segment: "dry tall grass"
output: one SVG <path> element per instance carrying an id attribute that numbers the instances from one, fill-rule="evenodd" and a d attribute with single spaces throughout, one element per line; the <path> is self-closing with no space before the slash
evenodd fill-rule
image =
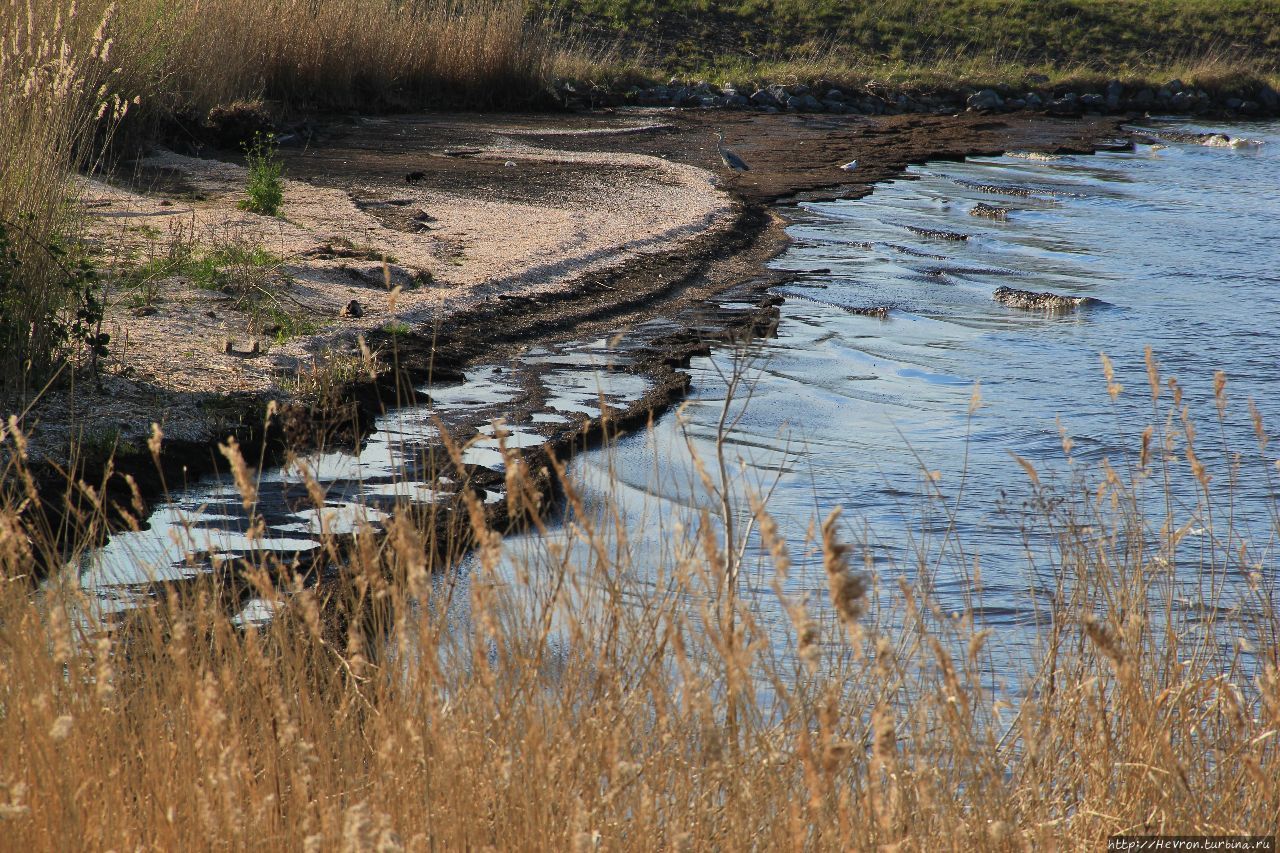
<path id="1" fill-rule="evenodd" d="M 126 0 L 118 4 L 118 33 L 127 91 L 139 94 L 155 115 L 202 119 L 211 107 L 262 97 L 292 108 L 366 110 L 393 107 L 513 105 L 526 101 L 542 87 L 549 53 L 544 37 L 527 20 L 520 0 L 478 0 L 462 3 L 439 0 L 351 2 L 347 0 L 222 0 L 166 2 L 159 0 Z"/>
<path id="2" fill-rule="evenodd" d="M 749 510 L 791 627 L 784 643 L 768 637 L 754 596 L 729 594 L 740 550 L 714 512 L 691 512 L 667 559 L 627 558 L 626 527 L 610 508 L 587 509 L 566 479 L 572 547 L 545 547 L 536 561 L 513 559 L 472 500 L 478 554 L 467 575 L 430 564 L 427 527 L 405 513 L 382 538 L 360 535 L 329 598 L 266 557 L 210 582 L 159 590 L 155 605 L 127 620 L 102 623 L 75 584 L 51 584 L 36 596 L 21 580 L 47 542 L 24 535 L 12 501 L 0 520 L 0 805 L 6 844 L 15 847 L 377 849 L 1095 849 L 1113 833 L 1276 833 L 1280 802 L 1276 760 L 1280 705 L 1274 558 L 1255 554 L 1216 512 L 1227 488 L 1152 362 L 1153 428 L 1135 440 L 1135 453 L 1057 491 L 1041 483 L 1034 523 L 1052 542 L 1033 552 L 1041 618 L 1025 681 L 1006 691 L 990 685 L 1018 665 L 993 651 L 1002 640 L 970 612 L 954 615 L 926 590 L 939 565 L 962 571 L 976 607 L 982 583 L 972 556 L 949 537 L 894 578 L 859 572 L 838 512 L 815 524 L 809 543 L 786 542 L 759 500 Z M 278 609 L 270 625 L 248 628 L 233 619 L 232 575 Z M 788 599 L 781 590 L 803 548 L 821 551 L 823 571 L 809 600 Z M 508 499 L 532 506 L 529 481 L 511 465 Z M 229 450 L 248 507 L 254 506 L 253 472 Z M 1190 577 L 1202 583 L 1203 597 L 1187 606 L 1177 588 Z M 1202 499 L 1189 505 L 1173 498 L 1173 480 L 1188 482 Z M 724 485 L 712 463 L 705 484 L 715 493 Z"/>
<path id="3" fill-rule="evenodd" d="M 77 228 L 70 171 L 90 156 L 95 131 L 108 132 L 128 106 L 107 88 L 114 59 L 109 17 L 80 14 L 70 2 L 32 4 L 18 0 L 0 0 L 0 394 L 20 388 L 23 381 L 45 381 L 66 344 L 57 331 L 81 305 L 69 287 L 74 260 L 66 254 Z"/>

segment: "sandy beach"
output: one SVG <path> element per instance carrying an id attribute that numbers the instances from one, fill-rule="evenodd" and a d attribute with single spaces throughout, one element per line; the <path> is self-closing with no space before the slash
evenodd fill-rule
<path id="1" fill-rule="evenodd" d="M 250 439 L 269 401 L 320 422 L 335 398 L 370 400 L 357 389 L 394 382 L 392 361 L 419 380 L 435 369 L 441 381 L 471 359 L 614 314 L 651 311 L 673 300 L 695 301 L 752 277 L 786 242 L 776 208 L 801 201 L 859 196 L 912 163 L 1009 150 L 1088 151 L 1114 133 L 1115 119 L 1067 120 L 1028 116 L 804 116 L 638 110 L 571 115 L 424 115 L 351 119 L 322 126 L 305 147 L 282 149 L 286 181 L 280 217 L 261 216 L 238 209 L 247 172 L 241 158 L 224 150 L 182 154 L 163 148 L 121 168 L 113 182 L 85 181 L 81 200 L 103 257 L 137 263 L 181 251 L 233 258 L 213 284 L 180 274 L 146 282 L 147 292 L 113 287 L 104 329 L 113 341 L 99 380 L 45 393 L 24 419 L 33 459 L 62 464 L 72 443 L 104 452 L 115 449 L 118 470 L 134 455 L 151 467 L 145 440 L 157 422 L 170 443 L 187 447 L 184 471 L 202 471 L 227 433 Z M 715 143 L 717 130 L 752 169 L 739 175 L 722 168 Z M 74 413 L 94 412 L 87 424 Z"/>

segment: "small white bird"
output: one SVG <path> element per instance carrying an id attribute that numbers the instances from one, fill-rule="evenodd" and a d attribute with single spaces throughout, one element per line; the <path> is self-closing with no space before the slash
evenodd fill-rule
<path id="1" fill-rule="evenodd" d="M 852 160 L 847 163 L 840 166 L 839 168 L 845 171 L 853 171 L 857 168 L 858 164 L 858 160 Z"/>

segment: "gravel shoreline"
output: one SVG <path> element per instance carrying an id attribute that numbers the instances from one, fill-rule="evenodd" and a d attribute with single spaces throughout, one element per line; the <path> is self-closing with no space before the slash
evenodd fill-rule
<path id="1" fill-rule="evenodd" d="M 554 88 L 561 103 L 568 109 L 632 106 L 755 111 L 770 114 L 785 113 L 881 115 L 920 114 L 948 115 L 967 110 L 992 114 L 1041 111 L 1058 116 L 1107 115 L 1147 112 L 1181 116 L 1224 116 L 1232 118 L 1262 118 L 1280 115 L 1280 94 L 1266 82 L 1254 82 L 1215 94 L 1176 78 L 1159 85 L 1127 85 L 1116 79 L 1099 86 L 1063 85 L 1049 86 L 1047 76 L 1032 75 L 1019 83 L 1000 83 L 990 87 L 965 87 L 927 92 L 900 91 L 888 86 L 870 86 L 860 89 L 825 82 L 784 84 L 774 83 L 745 91 L 702 81 L 683 81 L 674 77 L 666 85 L 632 86 L 620 92 L 562 80 Z"/>

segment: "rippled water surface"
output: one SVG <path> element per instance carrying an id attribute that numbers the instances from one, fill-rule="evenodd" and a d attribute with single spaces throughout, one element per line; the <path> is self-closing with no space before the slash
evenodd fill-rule
<path id="1" fill-rule="evenodd" d="M 1074 442 L 1075 468 L 1136 455 L 1139 434 L 1152 415 L 1142 348 L 1152 346 L 1166 376 L 1177 376 L 1201 429 L 1198 452 L 1210 464 L 1222 457 L 1212 391 L 1214 371 L 1226 371 L 1230 400 L 1224 444 L 1248 457 L 1233 507 L 1234 521 L 1267 571 L 1275 571 L 1270 491 L 1245 403 L 1251 398 L 1272 430 L 1280 421 L 1280 124 L 1227 127 L 1228 133 L 1263 141 L 1256 149 L 1141 145 L 1133 152 L 1042 159 L 1015 155 L 925 166 L 859 200 L 809 205 L 797 213 L 790 231 L 797 242 L 776 264 L 802 276 L 780 290 L 786 297 L 777 339 L 760 342 L 745 362 L 751 398 L 729 437 L 729 456 L 750 488 L 774 490 L 769 504 L 792 543 L 801 544 L 810 520 L 842 505 L 851 535 L 869 528 L 883 573 L 910 572 L 921 538 L 938 541 L 951 526 L 969 564 L 980 559 L 986 588 L 983 617 L 995 623 L 1030 623 L 1035 592 L 1026 554 L 1043 547 L 1042 525 L 1029 527 L 1022 512 L 1031 490 L 1014 452 L 1060 483 L 1069 476 L 1060 429 Z M 683 429 L 668 415 L 651 434 L 631 436 L 611 455 L 597 454 L 578 463 L 586 489 L 598 498 L 608 487 L 610 467 L 625 486 L 620 494 L 638 519 L 634 534 L 658 549 L 664 511 L 700 502 L 687 464 L 686 439 L 709 461 L 735 353 L 722 351 L 694 363 L 695 399 L 685 408 Z M 1071 313 L 1049 314 L 1006 307 L 991 298 L 1000 286 L 1096 299 Z M 825 583 L 818 557 L 810 552 L 790 579 L 791 592 L 819 592 Z M 942 601 L 960 607 L 967 584 L 954 559 L 935 578 Z M 932 472 L 955 518 L 921 497 L 926 470 Z M 1106 352 L 1126 390 L 1111 403 L 1099 359 Z M 969 212 L 979 201 L 1011 209 L 1004 222 L 972 216 Z M 762 568 L 752 579 L 768 617 L 771 574 Z M 922 229 L 969 235 L 967 241 L 923 237 Z M 977 382 L 984 405 L 971 419 L 968 407 Z M 891 309 L 885 318 L 854 313 L 877 305 Z M 1179 486 L 1174 498 L 1190 507 L 1195 496 Z"/>
<path id="2" fill-rule="evenodd" d="M 573 468 L 589 505 L 620 504 L 629 525 L 635 593 L 642 595 L 687 509 L 708 503 L 690 464 L 689 448 L 710 461 L 729 376 L 739 366 L 748 384 L 739 390 L 726 445 L 731 472 L 740 486 L 772 491 L 769 506 L 793 546 L 797 565 L 786 584 L 792 593 L 819 593 L 825 583 L 818 555 L 803 545 L 811 521 L 843 506 L 849 538 L 868 532 L 881 574 L 911 573 L 918 547 L 949 535 L 964 548 L 933 579 L 943 603 L 962 607 L 970 567 L 980 561 L 985 583 L 983 618 L 998 624 L 1031 623 L 1038 586 L 1026 558 L 1044 549 L 1043 526 L 1027 525 L 1023 511 L 1032 492 L 1014 453 L 1060 484 L 1069 477 L 1062 436 L 1070 437 L 1077 469 L 1137 452 L 1137 436 L 1152 417 L 1142 348 L 1154 348 L 1165 376 L 1177 376 L 1203 432 L 1198 452 L 1211 466 L 1222 461 L 1222 446 L 1250 455 L 1245 468 L 1260 469 L 1245 401 L 1251 398 L 1272 430 L 1280 424 L 1280 123 L 1224 128 L 1265 144 L 1251 148 L 1140 145 L 1134 152 L 1043 159 L 1012 155 L 920 167 L 860 200 L 810 205 L 795 212 L 791 232 L 797 243 L 775 263 L 799 276 L 785 287 L 778 335 L 741 352 L 726 347 L 693 362 L 694 394 L 687 406 L 611 449 L 579 456 Z M 436 407 L 390 415 L 360 455 L 330 454 L 311 460 L 337 520 L 380 516 L 391 498 L 426 497 L 451 485 L 414 478 L 412 450 L 433 437 L 432 414 L 465 413 L 500 416 L 516 391 L 499 368 L 484 368 L 457 389 L 432 390 Z M 148 532 L 118 536 L 80 571 L 107 598 L 126 598 L 147 575 L 191 571 L 185 554 L 200 546 L 233 554 L 241 548 L 239 498 L 230 482 L 205 484 L 159 509 Z M 551 419 L 594 410 L 600 390 L 622 398 L 644 390 L 638 377 L 598 370 L 611 356 L 597 341 L 566 352 L 543 352 Z M 1271 486 L 1263 476 L 1243 476 L 1231 507 L 1236 524 L 1265 570 L 1274 571 Z M 294 473 L 268 475 L 277 508 L 269 513 L 268 547 L 305 550 L 316 546 L 317 513 L 290 503 L 289 494 L 303 492 Z M 991 297 L 1002 286 L 1092 299 L 1073 312 L 1051 314 L 1006 307 Z M 750 551 L 744 580 L 765 623 L 783 627 L 765 560 Z M 1216 370 L 1225 371 L 1232 406 L 1220 432 L 1211 389 Z M 1099 353 L 1108 353 L 1125 390 L 1113 404 L 1107 393 Z M 472 448 L 470 462 L 502 467 L 493 439 Z M 969 214 L 978 202 L 1010 208 L 1000 222 Z M 527 537 L 511 547 L 533 558 L 546 543 Z M 536 442 L 535 423 L 515 430 L 513 445 Z M 971 417 L 970 402 L 977 383 L 984 405 Z M 1174 497 L 1190 507 L 1196 495 L 1180 487 Z M 925 236 L 928 231 L 968 235 L 962 240 Z M 887 316 L 857 313 L 887 306 Z M 921 498 L 932 487 L 944 500 Z"/>
<path id="3" fill-rule="evenodd" d="M 522 362 L 538 379 L 532 391 L 502 365 L 483 365 L 468 371 L 462 384 L 431 388 L 428 404 L 398 408 L 379 418 L 372 433 L 356 448 L 311 453 L 282 468 L 263 471 L 257 478 L 253 512 L 263 528 L 251 536 L 251 523 L 238 486 L 230 474 L 208 477 L 177 491 L 154 510 L 142 530 L 120 532 L 70 569 L 106 612 L 130 608 L 155 596 L 154 582 L 179 581 L 209 571 L 213 558 L 232 560 L 272 551 L 285 564 L 321 552 L 322 532 L 341 534 L 384 521 L 398 504 L 438 502 L 453 495 L 458 485 L 429 462 L 429 447 L 438 437 L 437 424 L 442 424 L 461 445 L 464 464 L 500 471 L 504 468 L 497 423 L 502 420 L 502 440 L 509 449 L 536 446 L 547 440 L 547 432 L 570 425 L 574 418 L 598 414 L 600 406 L 641 397 L 649 384 L 643 376 L 623 372 L 629 358 L 604 341 L 590 340 L 553 348 L 536 348 L 523 354 Z M 518 424 L 508 422 L 511 410 L 532 392 L 542 396 L 546 407 Z M 262 618 L 260 602 L 250 601 L 243 615 L 247 619 Z M 306 483 L 309 478 L 323 495 L 323 506 L 317 506 Z M 502 491 L 489 488 L 483 496 L 486 503 L 503 500 Z"/>

